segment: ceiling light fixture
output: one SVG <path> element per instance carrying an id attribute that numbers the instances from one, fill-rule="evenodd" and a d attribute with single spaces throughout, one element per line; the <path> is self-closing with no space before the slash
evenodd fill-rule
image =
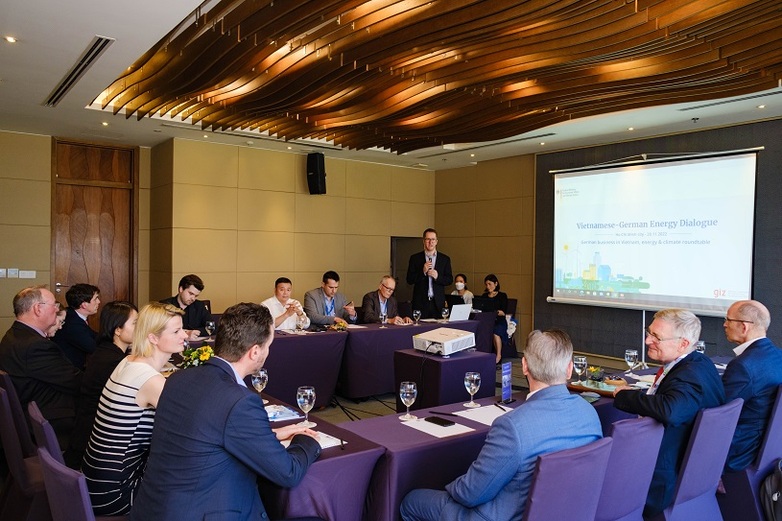
<path id="1" fill-rule="evenodd" d="M 634 127 L 628 127 L 628 131 L 633 131 L 634 129 Z"/>
<path id="2" fill-rule="evenodd" d="M 763 104 L 759 105 L 756 107 L 759 109 L 764 109 L 765 107 L 765 105 Z"/>
<path id="3" fill-rule="evenodd" d="M 15 37 L 11 36 L 5 36 L 4 39 L 9 43 L 17 43 L 18 41 Z"/>
<path id="4" fill-rule="evenodd" d="M 101 126 L 105 126 L 104 127 L 109 125 L 109 123 L 105 121 L 104 120 L 101 124 L 103 125 Z"/>

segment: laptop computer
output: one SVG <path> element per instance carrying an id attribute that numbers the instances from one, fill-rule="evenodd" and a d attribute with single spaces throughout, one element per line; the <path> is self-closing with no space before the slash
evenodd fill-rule
<path id="1" fill-rule="evenodd" d="M 472 307 L 470 304 L 458 304 L 451 307 L 449 318 L 448 322 L 456 322 L 461 321 L 468 320 Z"/>
<path id="2" fill-rule="evenodd" d="M 475 296 L 473 299 L 472 305 L 474 309 L 479 310 L 483 312 L 490 312 L 497 311 L 498 307 L 498 300 L 492 298 L 480 296 Z"/>
<path id="3" fill-rule="evenodd" d="M 457 305 L 463 304 L 465 303 L 463 297 L 458 295 L 453 295 L 449 294 L 444 297 L 446 297 L 446 301 L 449 307 L 453 307 Z"/>

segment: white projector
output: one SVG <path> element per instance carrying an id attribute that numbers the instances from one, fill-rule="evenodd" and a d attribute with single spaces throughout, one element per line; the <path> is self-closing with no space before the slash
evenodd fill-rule
<path id="1" fill-rule="evenodd" d="M 475 340 L 474 333 L 457 329 L 449 328 L 440 328 L 413 336 L 413 347 L 417 350 L 447 356 L 452 354 L 475 346 Z"/>

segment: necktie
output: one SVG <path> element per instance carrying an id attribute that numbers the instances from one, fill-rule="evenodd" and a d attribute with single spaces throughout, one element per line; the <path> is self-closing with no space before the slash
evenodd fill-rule
<path id="1" fill-rule="evenodd" d="M 658 386 L 658 383 L 662 377 L 664 373 L 664 368 L 662 365 L 658 370 L 656 374 L 655 379 L 652 385 L 648 390 L 647 393 L 648 395 L 652 395 L 656 393 L 656 390 Z"/>
<path id="2" fill-rule="evenodd" d="M 655 377 L 654 384 L 655 386 L 660 379 L 664 371 L 664 367 L 662 366 L 660 367 L 659 367 Z"/>

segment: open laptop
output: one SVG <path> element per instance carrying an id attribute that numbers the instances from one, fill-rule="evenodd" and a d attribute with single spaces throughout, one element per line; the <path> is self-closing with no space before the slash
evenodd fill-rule
<path id="1" fill-rule="evenodd" d="M 448 321 L 453 322 L 468 320 L 472 307 L 470 304 L 458 304 L 451 307 L 451 309 Z"/>
<path id="2" fill-rule="evenodd" d="M 490 312 L 497 311 L 498 307 L 498 300 L 487 297 L 480 296 L 476 296 L 473 298 L 472 307 L 483 312 Z"/>

